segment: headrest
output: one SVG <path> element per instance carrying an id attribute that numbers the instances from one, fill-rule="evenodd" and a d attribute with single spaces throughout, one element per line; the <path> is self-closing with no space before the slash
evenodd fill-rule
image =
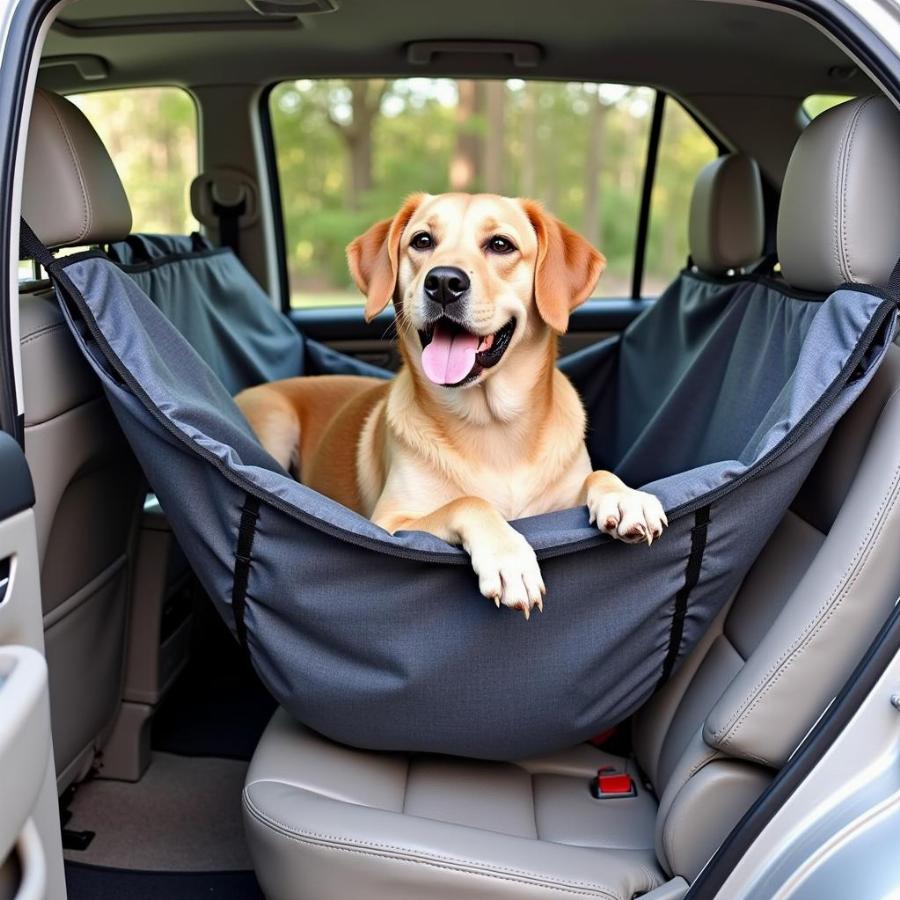
<path id="1" fill-rule="evenodd" d="M 789 161 L 784 180 L 778 220 L 777 241 L 783 276 L 793 287 L 829 293 L 845 282 L 885 284 L 900 254 L 900 113 L 885 97 L 860 98 L 830 109 L 813 120 L 800 136 Z"/>
<path id="2" fill-rule="evenodd" d="M 132 219 L 129 204 L 117 172 L 101 140 L 82 112 L 68 100 L 42 90 L 36 90 L 28 134 L 22 195 L 22 215 L 39 238 L 50 247 L 108 242 L 122 239 L 130 233 Z"/>
<path id="3" fill-rule="evenodd" d="M 703 168 L 697 178 L 691 199 L 689 229 L 689 244 L 692 261 L 700 270 L 717 275 L 732 269 L 739 269 L 756 261 L 763 255 L 764 237 L 764 212 L 762 188 L 759 170 L 755 161 L 741 154 L 727 154 L 719 157 Z"/>

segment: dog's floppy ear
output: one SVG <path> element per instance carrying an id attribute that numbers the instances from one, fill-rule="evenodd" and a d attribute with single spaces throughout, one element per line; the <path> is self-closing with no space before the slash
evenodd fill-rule
<path id="1" fill-rule="evenodd" d="M 367 297 L 365 308 L 365 317 L 368 322 L 384 309 L 392 298 L 396 285 L 398 270 L 399 246 L 401 234 L 426 195 L 421 192 L 409 196 L 394 217 L 380 221 L 350 243 L 346 250 L 349 267 L 353 278 L 360 291 Z"/>
<path id="2" fill-rule="evenodd" d="M 606 258 L 585 239 L 553 216 L 544 211 L 540 204 L 531 200 L 523 200 L 522 205 L 537 235 L 538 249 L 535 272 L 534 293 L 537 307 L 543 321 L 559 334 L 566 332 L 570 312 L 588 298 L 606 265 Z"/>

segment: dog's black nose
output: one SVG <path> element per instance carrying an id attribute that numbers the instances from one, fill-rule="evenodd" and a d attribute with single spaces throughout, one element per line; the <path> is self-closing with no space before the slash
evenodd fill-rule
<path id="1" fill-rule="evenodd" d="M 460 300 L 470 287 L 470 279 L 464 271 L 456 267 L 448 266 L 441 266 L 430 269 L 424 281 L 424 292 L 429 299 L 444 306 Z"/>

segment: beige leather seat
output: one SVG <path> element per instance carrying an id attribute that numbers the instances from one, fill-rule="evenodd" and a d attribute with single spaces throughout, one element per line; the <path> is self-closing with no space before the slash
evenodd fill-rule
<path id="1" fill-rule="evenodd" d="M 20 296 L 21 347 L 25 409 L 25 450 L 35 483 L 37 525 L 55 757 L 60 790 L 84 773 L 91 763 L 118 710 L 122 686 L 129 564 L 140 501 L 140 473 L 93 375 L 73 342 L 52 292 L 45 289 Z M 41 239 L 52 248 L 122 239 L 132 226 L 130 208 L 112 162 L 95 131 L 76 107 L 62 98 L 37 91 L 29 131 L 23 194 L 23 215 Z"/>
<path id="2" fill-rule="evenodd" d="M 616 758 L 587 745 L 543 759 L 508 764 L 352 750 L 329 742 L 277 712 L 261 741 L 247 776 L 243 799 L 247 834 L 259 881 L 269 900 L 319 900 L 477 897 L 518 898 L 591 896 L 627 900 L 677 877 L 690 881 L 815 722 L 872 639 L 900 591 L 900 557 L 894 545 L 900 520 L 900 349 L 894 347 L 867 392 L 836 429 L 802 491 L 731 603 L 673 679 L 634 717 L 634 759 Z M 779 223 L 779 243 L 785 277 L 795 287 L 830 290 L 845 280 L 885 281 L 900 251 L 900 116 L 886 100 L 854 102 L 814 120 L 798 143 L 786 177 Z M 718 162 L 693 210 L 692 255 L 713 272 L 745 265 L 759 254 L 762 234 L 758 219 L 731 228 L 725 259 L 710 228 L 728 228 L 730 216 L 759 217 L 752 165 Z M 642 778 L 634 798 L 595 800 L 588 782 L 604 765 Z M 722 181 L 723 165 L 731 201 L 721 205 L 714 185 Z M 884 234 L 870 242 L 870 219 L 875 214 Z"/>

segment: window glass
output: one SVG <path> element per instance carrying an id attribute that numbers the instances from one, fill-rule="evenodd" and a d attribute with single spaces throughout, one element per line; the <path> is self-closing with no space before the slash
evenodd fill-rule
<path id="1" fill-rule="evenodd" d="M 688 227 L 690 202 L 695 180 L 701 169 L 719 154 L 716 145 L 678 102 L 669 97 L 665 103 L 654 184 L 651 196 L 650 215 L 642 289 L 643 296 L 657 296 L 673 279 L 675 275 L 686 263 L 688 255 Z"/>
<path id="2" fill-rule="evenodd" d="M 132 209 L 133 231 L 184 234 L 197 229 L 198 225 L 190 212 L 189 187 L 198 170 L 197 121 L 195 107 L 190 95 L 182 89 L 171 87 L 152 87 L 96 92 L 68 97 L 83 111 L 102 139 L 120 175 Z"/>
<path id="3" fill-rule="evenodd" d="M 608 257 L 608 268 L 598 285 L 597 296 L 629 296 L 641 191 L 654 92 L 647 88 L 611 85 L 414 78 L 398 80 L 303 80 L 279 84 L 271 93 L 271 112 L 283 208 L 292 307 L 362 303 L 348 275 L 343 247 L 376 220 L 392 215 L 406 195 L 414 191 L 481 190 L 539 199 L 552 212 L 593 241 Z M 670 279 L 681 265 L 681 260 L 667 272 Z"/>
<path id="4" fill-rule="evenodd" d="M 808 96 L 802 103 L 802 109 L 808 120 L 812 120 L 822 113 L 831 108 L 855 98 L 850 95 L 816 94 Z"/>

